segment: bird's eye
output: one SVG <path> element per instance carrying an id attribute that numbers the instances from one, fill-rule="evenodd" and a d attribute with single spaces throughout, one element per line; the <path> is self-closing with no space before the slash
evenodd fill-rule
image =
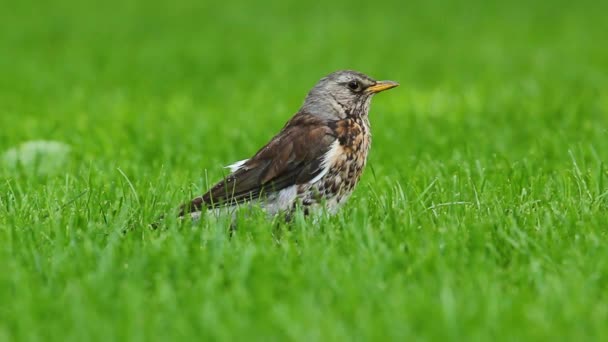
<path id="1" fill-rule="evenodd" d="M 355 81 L 350 81 L 347 86 L 352 90 L 358 90 L 359 88 L 359 82 Z"/>

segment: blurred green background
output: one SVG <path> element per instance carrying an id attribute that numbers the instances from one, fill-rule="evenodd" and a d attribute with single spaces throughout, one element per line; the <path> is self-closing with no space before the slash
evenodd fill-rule
<path id="1" fill-rule="evenodd" d="M 307 90 L 322 76 L 337 69 L 354 68 L 378 78 L 396 79 L 403 84 L 398 94 L 383 95 L 373 122 L 379 144 L 400 144 L 412 153 L 426 153 L 437 145 L 438 153 L 451 153 L 453 144 L 471 144 L 485 152 L 495 151 L 519 158 L 535 143 L 542 152 L 566 155 L 563 146 L 591 138 L 603 128 L 595 123 L 606 106 L 605 98 L 598 99 L 606 82 L 607 51 L 602 42 L 607 29 L 602 2 L 516 2 L 505 4 L 478 2 L 372 2 L 340 1 L 328 3 L 268 2 L 253 3 L 175 2 L 109 2 L 101 3 L 61 1 L 33 3 L 27 1 L 4 6 L 0 29 L 0 81 L 2 113 L 0 125 L 5 128 L 0 143 L 5 148 L 29 139 L 57 139 L 79 147 L 90 158 L 115 161 L 122 152 L 131 160 L 155 166 L 185 162 L 192 165 L 208 167 L 250 154 L 254 149 L 240 149 L 245 144 L 261 145 L 297 109 Z M 392 148 L 376 150 L 372 158 L 390 167 Z M 452 138 L 445 130 L 467 130 L 465 142 L 461 133 Z M 490 136 L 484 125 L 493 123 L 494 136 Z M 197 151 L 190 154 L 175 152 L 176 142 L 183 151 Z M 584 107 L 576 116 L 565 113 Z M 382 113 L 383 106 L 392 106 L 390 113 Z M 214 135 L 212 145 L 204 137 Z M 418 134 L 421 124 L 426 134 Z M 539 124 L 548 129 L 538 131 Z M 414 126 L 414 134 L 406 130 Z"/>
<path id="2" fill-rule="evenodd" d="M 176 1 L 26 1 L 0 4 L 0 194 L 0 340 L 115 340 L 193 339 L 358 340 L 402 339 L 437 340 L 600 340 L 608 335 L 607 187 L 608 113 L 608 1 L 337 1 L 313 2 L 279 1 L 238 2 Z M 368 169 L 350 202 L 339 215 L 314 224 L 301 218 L 291 227 L 278 227 L 261 216 L 239 218 L 239 233 L 231 238 L 226 234 L 227 219 L 187 227 L 170 220 L 168 229 L 149 231 L 145 225 L 206 187 L 225 173 L 223 166 L 251 155 L 283 126 L 318 79 L 337 69 L 356 69 L 378 79 L 396 79 L 402 86 L 375 98 L 370 116 L 374 138 Z M 65 145 L 33 152 L 24 143 L 43 140 Z"/>

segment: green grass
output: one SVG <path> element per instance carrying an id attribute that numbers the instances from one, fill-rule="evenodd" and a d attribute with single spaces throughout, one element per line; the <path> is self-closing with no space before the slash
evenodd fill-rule
<path id="1" fill-rule="evenodd" d="M 259 2 L 147 1 L 106 1 L 104 5 L 72 0 L 49 2 L 24 1 L 3 5 L 0 14 L 0 153 L 32 140 L 54 140 L 72 147 L 66 158 L 49 154 L 28 165 L 0 162 L 0 341 L 219 340 L 503 340 L 599 340 L 608 338 L 608 65 L 606 3 L 558 1 L 501 3 L 418 1 Z M 350 201 L 338 215 L 315 223 L 298 216 L 291 228 L 269 222 L 259 212 L 238 217 L 239 231 L 231 238 L 227 232 L 230 219 L 208 220 L 194 226 L 169 220 L 165 229 L 151 231 L 145 226 L 224 175 L 223 166 L 251 155 L 297 110 L 307 90 L 325 73 L 351 67 L 378 78 L 398 80 L 402 86 L 374 98 L 371 115 L 374 140 L 367 170 Z"/>

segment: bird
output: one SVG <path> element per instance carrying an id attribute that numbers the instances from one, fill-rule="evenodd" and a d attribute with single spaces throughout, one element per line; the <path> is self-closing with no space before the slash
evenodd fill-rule
<path id="1" fill-rule="evenodd" d="M 371 144 L 369 113 L 371 99 L 375 94 L 399 86 L 395 81 L 377 81 L 362 73 L 351 70 L 340 70 L 321 78 L 308 93 L 301 107 L 272 139 L 251 157 L 229 165 L 230 173 L 201 196 L 195 198 L 179 207 L 178 218 L 190 217 L 198 221 L 204 211 L 226 208 L 234 208 L 247 203 L 256 203 L 270 216 L 284 214 L 288 221 L 299 206 L 305 215 L 324 210 L 330 214 L 335 214 L 351 195 L 365 168 Z"/>

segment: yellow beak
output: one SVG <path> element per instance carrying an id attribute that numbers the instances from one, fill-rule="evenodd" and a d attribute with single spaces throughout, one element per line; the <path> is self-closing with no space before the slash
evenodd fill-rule
<path id="1" fill-rule="evenodd" d="M 373 85 L 371 86 L 366 89 L 367 92 L 376 93 L 393 88 L 399 86 L 399 83 L 392 81 L 378 81 Z"/>

